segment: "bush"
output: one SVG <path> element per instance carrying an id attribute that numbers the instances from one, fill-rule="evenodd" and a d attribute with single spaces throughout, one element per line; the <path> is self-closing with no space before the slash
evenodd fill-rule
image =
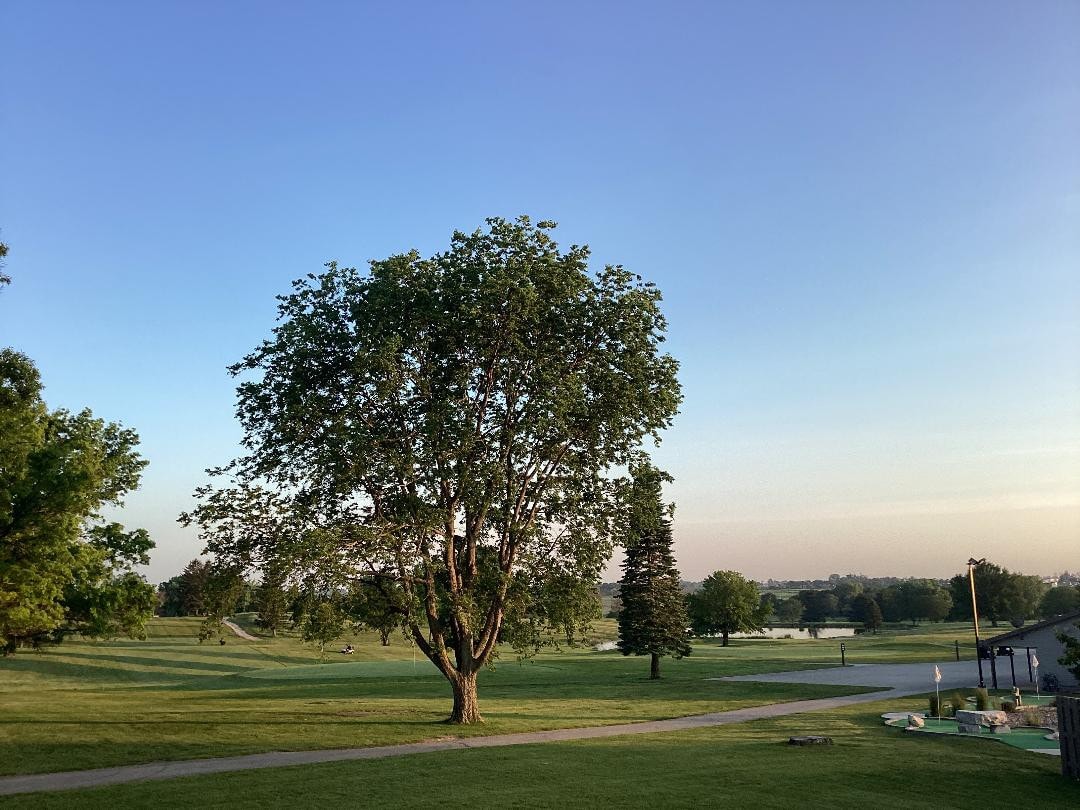
<path id="1" fill-rule="evenodd" d="M 1001 706 L 1001 710 L 1007 712 L 1012 712 L 1016 711 L 1016 704 L 1011 701 L 1002 701 Z"/>
<path id="2" fill-rule="evenodd" d="M 941 707 L 939 698 L 937 694 L 929 696 L 929 716 L 936 717 L 940 717 L 940 709 Z"/>
<path id="3" fill-rule="evenodd" d="M 1040 712 L 1035 709 L 1027 709 L 1022 712 L 1023 723 L 1027 726 L 1038 727 L 1042 725 L 1042 718 Z"/>
<path id="4" fill-rule="evenodd" d="M 949 697 L 949 701 L 953 716 L 955 716 L 956 712 L 963 709 L 965 706 L 965 700 L 961 693 L 955 692 Z"/>
<path id="5" fill-rule="evenodd" d="M 976 707 L 977 711 L 985 711 L 989 709 L 990 705 L 990 701 L 987 689 L 983 687 L 980 687 L 975 689 Z"/>

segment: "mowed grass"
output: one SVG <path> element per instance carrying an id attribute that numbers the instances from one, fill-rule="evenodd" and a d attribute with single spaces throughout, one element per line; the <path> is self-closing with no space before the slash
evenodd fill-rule
<path id="1" fill-rule="evenodd" d="M 1059 760 L 986 741 L 916 735 L 882 725 L 879 712 L 910 708 L 910 698 L 748 723 L 690 731 L 516 747 L 450 751 L 388 759 L 250 771 L 59 793 L 11 797 L 0 806 L 16 808 L 79 808 L 156 807 L 183 808 L 323 806 L 521 808 L 755 807 L 913 808 L 1080 807 L 1080 784 L 1060 777 Z M 794 747 L 785 744 L 788 736 L 809 732 L 833 737 L 834 746 Z"/>
<path id="2" fill-rule="evenodd" d="M 0 773 L 10 774 L 79 769 L 160 760 L 244 754 L 265 751 L 381 745 L 445 737 L 609 724 L 726 710 L 773 702 L 850 693 L 858 689 L 824 686 L 717 682 L 705 678 L 829 665 L 839 656 L 837 641 L 735 641 L 729 649 L 700 643 L 688 659 L 663 662 L 661 682 L 647 680 L 648 660 L 579 648 L 546 653 L 519 664 L 507 650 L 495 670 L 480 674 L 480 700 L 486 723 L 476 728 L 442 725 L 451 705 L 448 685 L 428 662 L 400 641 L 383 648 L 374 635 L 348 636 L 358 653 L 347 658 L 332 650 L 320 664 L 313 651 L 289 636 L 250 642 L 228 635 L 226 644 L 196 642 L 197 619 L 162 619 L 151 622 L 147 641 L 86 642 L 73 639 L 61 646 L 0 659 Z M 848 639 L 849 661 L 943 660 L 954 628 L 937 628 L 908 634 Z M 598 624 L 598 639 L 611 637 L 614 627 L 610 622 Z"/>

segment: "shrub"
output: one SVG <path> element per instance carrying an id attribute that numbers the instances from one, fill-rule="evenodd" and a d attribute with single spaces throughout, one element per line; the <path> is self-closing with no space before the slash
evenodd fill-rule
<path id="1" fill-rule="evenodd" d="M 961 693 L 955 692 L 949 697 L 949 701 L 952 713 L 955 717 L 956 712 L 963 709 L 965 705 L 965 700 Z"/>
<path id="2" fill-rule="evenodd" d="M 929 696 L 929 716 L 938 717 L 940 716 L 940 709 L 941 707 L 939 698 L 937 694 Z"/>
<path id="3" fill-rule="evenodd" d="M 1016 704 L 1012 701 L 1002 701 L 1001 706 L 1001 710 L 1007 712 L 1012 712 L 1016 711 Z"/>
<path id="4" fill-rule="evenodd" d="M 1041 713 L 1035 709 L 1027 709 L 1022 712 L 1023 723 L 1027 726 L 1039 727 L 1042 723 Z"/>
<path id="5" fill-rule="evenodd" d="M 990 701 L 987 689 L 983 687 L 980 687 L 975 689 L 976 709 L 979 711 L 987 711 L 990 707 Z"/>

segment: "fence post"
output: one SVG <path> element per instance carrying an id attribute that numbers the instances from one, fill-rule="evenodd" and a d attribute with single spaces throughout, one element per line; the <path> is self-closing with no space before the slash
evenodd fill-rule
<path id="1" fill-rule="evenodd" d="M 1080 696 L 1072 696 L 1058 695 L 1057 700 L 1057 707 L 1059 742 L 1061 753 L 1062 774 L 1067 778 L 1080 780 Z"/>

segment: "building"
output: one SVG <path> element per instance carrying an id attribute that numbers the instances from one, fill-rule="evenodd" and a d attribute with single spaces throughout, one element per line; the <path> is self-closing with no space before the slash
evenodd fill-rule
<path id="1" fill-rule="evenodd" d="M 1080 610 L 1072 613 L 1061 615 L 984 640 L 980 643 L 980 656 L 990 661 L 993 686 L 998 689 L 999 683 L 1003 686 L 1031 684 L 1033 672 L 1031 657 L 1037 653 L 1039 684 L 1045 684 L 1048 676 L 1055 678 L 1061 689 L 1073 690 L 1080 686 L 1077 679 L 1058 659 L 1063 656 L 1064 646 L 1056 635 L 1063 632 L 1080 639 Z"/>

